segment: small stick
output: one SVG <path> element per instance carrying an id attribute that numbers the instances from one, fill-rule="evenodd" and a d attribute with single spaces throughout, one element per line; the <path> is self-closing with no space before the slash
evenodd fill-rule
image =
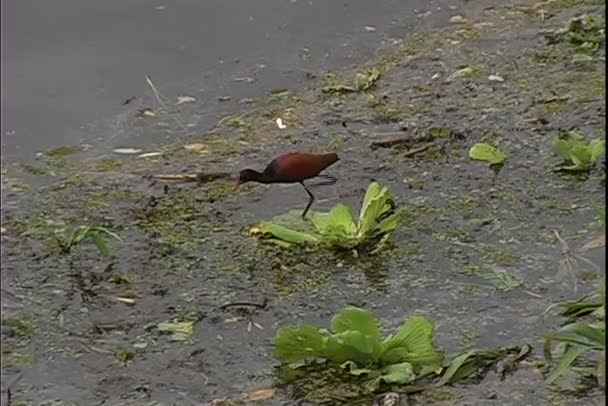
<path id="1" fill-rule="evenodd" d="M 165 174 L 151 175 L 150 177 L 153 179 L 178 183 L 196 182 L 201 183 L 205 183 L 214 181 L 220 179 L 229 179 L 233 177 L 232 173 L 221 172 L 219 173 L 204 173 L 200 173 L 180 174 Z"/>
<path id="2" fill-rule="evenodd" d="M 163 96 L 159 93 L 152 81 L 150 77 L 147 74 L 145 77 L 146 81 L 152 90 L 159 105 L 163 110 L 167 110 L 166 106 L 165 105 L 162 100 Z M 187 135 L 191 134 L 190 133 L 183 123 L 174 116 L 172 114 L 172 117 L 177 124 L 183 129 L 186 134 Z"/>
<path id="3" fill-rule="evenodd" d="M 433 141 L 434 137 L 429 135 L 418 137 L 406 136 L 408 137 L 390 138 L 371 142 L 369 146 L 374 150 L 378 148 L 390 148 L 399 145 L 404 145 L 409 147 L 412 145 L 417 143 Z"/>
<path id="4" fill-rule="evenodd" d="M 265 300 L 260 304 L 261 303 L 245 302 L 246 301 L 240 302 L 234 302 L 225 304 L 219 307 L 220 310 L 225 310 L 230 307 L 247 306 L 254 307 L 262 309 L 266 309 L 267 305 L 267 300 Z"/>
<path id="5" fill-rule="evenodd" d="M 412 149 L 402 154 L 401 155 L 401 156 L 406 157 L 410 157 L 416 154 L 424 151 L 428 149 L 431 145 L 432 144 L 427 144 L 418 148 Z"/>

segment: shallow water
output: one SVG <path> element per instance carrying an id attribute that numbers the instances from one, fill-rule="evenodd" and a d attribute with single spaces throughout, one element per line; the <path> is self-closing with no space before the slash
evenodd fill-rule
<path id="1" fill-rule="evenodd" d="M 197 104 L 183 106 L 183 121 L 194 134 L 204 132 L 226 111 L 244 108 L 238 101 L 278 88 L 302 89 L 312 82 L 305 75 L 358 63 L 371 57 L 385 38 L 406 33 L 405 22 L 417 21 L 415 15 L 433 8 L 433 23 L 445 23 L 446 2 L 405 1 L 385 0 L 372 3 L 361 0 L 342 2 L 269 0 L 253 2 L 240 0 L 218 1 L 143 2 L 114 0 L 88 3 L 72 0 L 59 0 L 51 3 L 26 0 L 11 0 L 2 3 L 2 60 L 2 155 L 8 158 L 33 159 L 36 153 L 54 147 L 82 143 L 95 145 L 101 152 L 122 145 L 141 147 L 159 141 L 173 141 L 178 134 L 155 128 L 143 128 L 133 125 L 131 115 L 137 107 L 154 104 L 154 99 L 144 77 L 149 74 L 163 95 L 173 100 L 182 95 L 196 97 Z M 132 97 L 137 97 L 130 105 L 124 106 L 123 101 Z M 253 78 L 255 82 L 234 81 L 240 78 Z M 229 101 L 218 103 L 219 97 L 230 97 Z M 373 27 L 376 31 L 366 31 L 365 26 Z"/>

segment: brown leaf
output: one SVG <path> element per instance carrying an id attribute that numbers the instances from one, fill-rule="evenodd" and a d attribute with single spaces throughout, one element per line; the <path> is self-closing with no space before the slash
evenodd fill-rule
<path id="1" fill-rule="evenodd" d="M 586 243 L 581 247 L 585 250 L 587 250 L 602 247 L 606 245 L 606 236 L 607 235 L 603 234 Z"/>
<path id="2" fill-rule="evenodd" d="M 266 400 L 272 398 L 276 390 L 272 389 L 262 389 L 257 391 L 250 393 L 248 399 L 252 401 L 257 401 Z"/>

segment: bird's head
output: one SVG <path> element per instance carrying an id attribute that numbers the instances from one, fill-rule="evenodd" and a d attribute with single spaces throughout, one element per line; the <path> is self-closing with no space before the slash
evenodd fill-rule
<path id="1" fill-rule="evenodd" d="M 250 169 L 244 169 L 239 172 L 239 176 L 238 177 L 237 182 L 234 188 L 236 191 L 241 184 L 249 182 L 258 180 L 261 174 L 258 172 L 254 170 Z"/>

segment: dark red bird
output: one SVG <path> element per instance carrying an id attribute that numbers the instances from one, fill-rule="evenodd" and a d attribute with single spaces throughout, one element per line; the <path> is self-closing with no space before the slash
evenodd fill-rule
<path id="1" fill-rule="evenodd" d="M 319 175 L 322 171 L 339 160 L 338 156 L 334 153 L 328 154 L 290 153 L 275 157 L 262 173 L 251 169 L 245 169 L 240 171 L 237 185 L 252 181 L 265 184 L 278 183 L 300 183 L 309 195 L 309 201 L 302 214 L 303 219 L 316 198 L 310 191 L 303 182 L 305 180 L 317 177 L 327 179 L 327 181 L 315 184 L 312 186 L 329 185 L 334 184 L 337 180 L 336 178 L 328 175 Z"/>

